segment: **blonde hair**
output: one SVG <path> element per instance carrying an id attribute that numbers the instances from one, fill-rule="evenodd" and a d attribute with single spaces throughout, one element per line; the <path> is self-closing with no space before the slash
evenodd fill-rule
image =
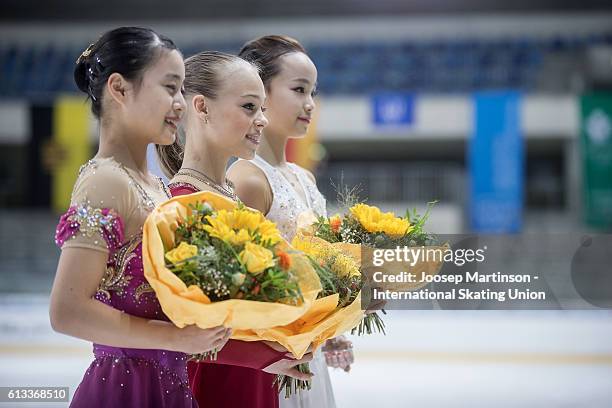
<path id="1" fill-rule="evenodd" d="M 198 95 L 202 95 L 210 99 L 216 99 L 222 84 L 222 74 L 230 64 L 239 63 L 245 64 L 243 59 L 233 55 L 216 51 L 206 51 L 195 54 L 185 60 L 185 76 L 184 87 L 186 96 Z M 176 139 L 174 143 L 170 145 L 157 145 L 156 149 L 161 169 L 168 178 L 172 178 L 178 171 L 182 165 L 184 154 L 184 144 L 180 141 L 186 137 L 184 129 L 180 128 Z"/>

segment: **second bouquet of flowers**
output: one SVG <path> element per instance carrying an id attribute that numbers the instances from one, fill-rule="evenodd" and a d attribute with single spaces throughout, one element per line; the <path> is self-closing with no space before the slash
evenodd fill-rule
<path id="1" fill-rule="evenodd" d="M 248 340 L 254 337 L 280 343 L 298 359 L 310 348 L 313 352 L 326 341 L 349 331 L 358 325 L 363 318 L 360 292 L 362 281 L 358 263 L 351 257 L 344 254 L 326 241 L 310 236 L 298 234 L 292 241 L 292 247 L 304 253 L 319 276 L 322 288 L 309 310 L 302 316 L 290 324 L 269 329 L 242 331 L 236 332 L 234 338 Z M 287 399 L 292 393 L 311 388 L 309 381 L 298 380 L 281 374 L 277 379 L 279 389 L 284 392 Z M 301 372 L 310 372 L 308 363 L 304 363 L 297 367 Z"/>
<path id="2" fill-rule="evenodd" d="M 289 246 L 281 237 L 274 223 L 265 219 L 261 213 L 237 204 L 215 193 L 202 192 L 173 198 L 155 209 L 146 220 L 143 230 L 143 260 L 145 277 L 155 292 L 164 312 L 177 327 L 193 324 L 206 328 L 221 325 L 238 330 L 260 330 L 292 323 L 310 309 L 322 287 L 316 272 L 304 256 L 291 250 Z M 255 337 L 248 340 L 259 340 Z"/>
<path id="3" fill-rule="evenodd" d="M 347 210 L 344 215 L 335 215 L 331 217 L 319 217 L 315 219 L 306 215 L 299 222 L 301 234 L 320 239 L 329 243 L 346 255 L 350 256 L 358 263 L 364 279 L 370 281 L 374 249 L 386 249 L 403 247 L 425 251 L 443 252 L 447 249 L 447 245 L 440 245 L 436 236 L 425 231 L 424 227 L 434 202 L 429 203 L 423 216 L 418 215 L 415 210 L 411 213 L 407 210 L 405 216 L 398 216 L 391 212 L 383 212 L 379 208 L 358 201 L 354 190 L 346 189 L 339 195 L 340 207 Z M 375 269 L 392 274 L 396 268 L 420 274 L 434 275 L 438 273 L 442 265 L 442 259 L 418 260 L 409 264 L 393 263 Z M 384 333 L 384 322 L 377 313 L 368 313 L 353 331 L 359 334 L 370 334 L 376 331 Z M 405 283 L 361 283 L 368 299 L 368 293 L 375 286 L 386 289 L 409 291 L 418 289 L 426 284 L 425 282 Z M 362 305 L 368 307 L 375 303 Z"/>

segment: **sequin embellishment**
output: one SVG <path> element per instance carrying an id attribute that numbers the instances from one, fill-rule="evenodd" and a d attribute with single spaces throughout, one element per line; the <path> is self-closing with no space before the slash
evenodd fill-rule
<path id="1" fill-rule="evenodd" d="M 297 179 L 303 190 L 306 197 L 306 203 L 300 196 L 296 190 L 282 174 L 280 170 L 271 165 L 257 154 L 251 162 L 264 172 L 267 178 L 273 193 L 273 197 L 270 209 L 266 217 L 270 220 L 276 223 L 277 227 L 285 239 L 290 241 L 296 233 L 297 219 L 300 214 L 311 209 L 316 215 L 326 216 L 326 201 L 315 185 L 302 169 L 292 163 L 288 163 L 288 167 Z"/>
<path id="2" fill-rule="evenodd" d="M 110 292 L 113 291 L 117 293 L 117 295 L 122 296 L 130 281 L 133 277 L 125 274 L 126 268 L 130 261 L 137 256 L 134 252 L 136 248 L 141 242 L 142 238 L 142 234 L 137 234 L 127 243 L 115 252 L 111 258 L 98 288 L 98 293 L 103 296 L 108 300 L 111 296 Z"/>
<path id="3" fill-rule="evenodd" d="M 147 293 L 154 293 L 154 291 L 152 287 L 147 283 L 142 283 L 135 289 L 134 296 L 136 301 L 139 301 L 141 296 L 142 296 Z"/>
<path id="4" fill-rule="evenodd" d="M 79 233 L 88 238 L 96 238 L 99 234 L 105 241 L 110 252 L 118 247 L 123 240 L 123 223 L 121 219 L 113 209 L 105 208 L 95 208 L 87 204 L 82 204 L 77 206 L 73 206 L 61 217 L 56 230 L 55 242 L 59 247 L 68 240 L 75 237 Z"/>
<path id="5" fill-rule="evenodd" d="M 85 205 L 81 205 L 77 210 L 71 219 L 71 221 L 78 222 L 80 226 L 80 232 L 86 236 L 91 238 L 97 233 L 103 234 L 104 232 L 109 230 L 116 218 L 116 213 L 111 209 L 103 209 L 95 208 Z"/>

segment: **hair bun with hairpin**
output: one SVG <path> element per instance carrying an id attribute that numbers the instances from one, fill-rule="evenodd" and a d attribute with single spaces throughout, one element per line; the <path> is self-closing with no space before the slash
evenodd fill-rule
<path id="1" fill-rule="evenodd" d="M 91 68 L 88 60 L 93 48 L 95 43 L 92 43 L 80 54 L 76 61 L 76 65 L 74 73 L 74 78 L 78 88 L 83 92 L 87 94 L 91 97 L 90 83 L 91 79 Z"/>

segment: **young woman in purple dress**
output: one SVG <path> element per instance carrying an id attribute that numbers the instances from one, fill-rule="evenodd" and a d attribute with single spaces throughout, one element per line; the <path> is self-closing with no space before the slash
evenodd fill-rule
<path id="1" fill-rule="evenodd" d="M 164 315 L 154 293 L 143 276 L 141 239 L 144 219 L 156 205 L 170 197 L 161 181 L 147 171 L 146 148 L 151 143 L 167 145 L 174 142 L 178 124 L 185 110 L 182 86 L 185 74 L 182 56 L 171 40 L 148 29 L 132 27 L 122 27 L 106 33 L 79 56 L 74 74 L 76 84 L 91 100 L 93 113 L 99 120 L 100 144 L 96 156 L 81 168 L 72 193 L 70 208 L 61 218 L 56 232 L 56 242 L 62 249 L 50 302 L 51 324 L 56 331 L 93 342 L 94 359 L 73 397 L 71 407 L 197 407 L 187 382 L 186 353 L 199 353 L 223 346 L 231 333 L 222 326 L 204 330 L 194 326 L 178 329 Z"/>

